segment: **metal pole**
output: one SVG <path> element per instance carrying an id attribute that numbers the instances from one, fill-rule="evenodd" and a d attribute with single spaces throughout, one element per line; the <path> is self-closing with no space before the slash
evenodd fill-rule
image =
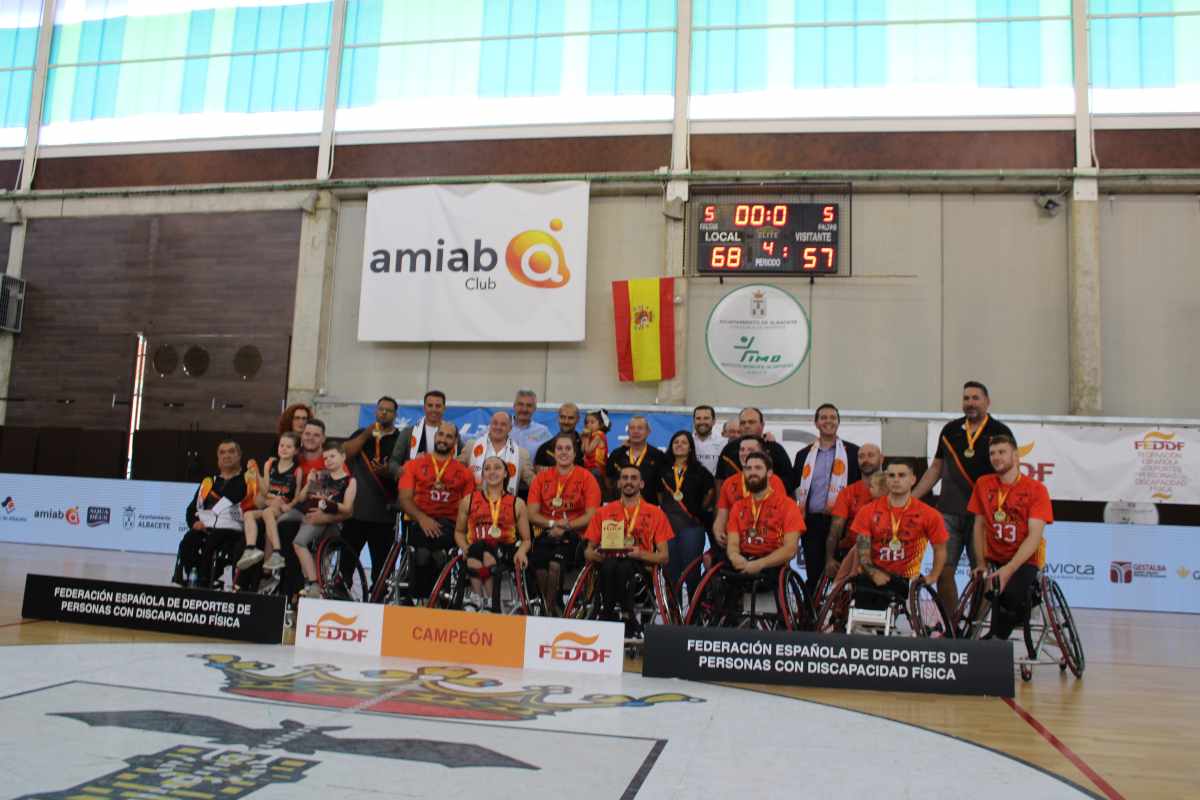
<path id="1" fill-rule="evenodd" d="M 22 192 L 30 192 L 33 183 L 44 103 L 55 14 L 56 0 L 43 0 L 41 21 L 35 61 L 35 67 L 32 85 L 25 144 L 21 162 L 19 187 Z"/>
<path id="2" fill-rule="evenodd" d="M 316 179 L 324 180 L 332 176 L 333 162 L 333 148 L 335 132 L 335 124 L 340 82 L 340 69 L 343 51 L 347 0 L 334 0 L 330 42 L 328 51 L 327 70 L 323 101 L 323 121 L 320 135 Z"/>

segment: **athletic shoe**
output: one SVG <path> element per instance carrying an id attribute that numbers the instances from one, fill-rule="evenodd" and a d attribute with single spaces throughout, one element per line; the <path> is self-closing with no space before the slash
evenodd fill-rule
<path id="1" fill-rule="evenodd" d="M 285 559 L 280 552 L 277 551 L 272 553 L 270 557 L 265 560 L 264 567 L 265 570 L 272 571 L 280 569 L 284 567 L 286 562 Z"/>
<path id="2" fill-rule="evenodd" d="M 309 598 L 321 598 L 321 589 L 318 583 L 314 582 L 307 584 L 301 594 L 301 596 Z"/>
<path id="3" fill-rule="evenodd" d="M 265 554 L 260 549 L 251 547 L 246 549 L 244 553 L 237 563 L 237 570 L 244 571 L 248 569 L 263 560 Z"/>

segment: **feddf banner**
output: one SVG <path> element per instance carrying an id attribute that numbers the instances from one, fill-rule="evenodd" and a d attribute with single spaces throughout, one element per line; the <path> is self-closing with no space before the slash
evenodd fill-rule
<path id="1" fill-rule="evenodd" d="M 1046 484 L 1052 499 L 1106 502 L 1116 501 L 1174 504 L 1200 504 L 1200 432 L 1193 428 L 1169 428 L 1008 423 L 1018 441 L 1022 472 Z M 943 422 L 931 422 L 928 426 L 928 454 L 933 457 Z"/>
<path id="2" fill-rule="evenodd" d="M 359 341 L 458 341 L 462 342 L 583 341 L 585 330 L 589 185 L 584 181 L 513 185 L 496 183 L 466 186 L 418 186 L 370 191 L 368 200 L 359 313 Z"/>

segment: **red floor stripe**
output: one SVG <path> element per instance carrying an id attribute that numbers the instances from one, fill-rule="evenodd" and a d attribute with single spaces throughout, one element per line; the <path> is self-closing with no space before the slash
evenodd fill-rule
<path id="1" fill-rule="evenodd" d="M 40 622 L 44 621 L 46 620 L 34 619 L 27 619 L 16 622 L 3 624 L 0 624 L 0 628 L 3 628 L 15 626 Z"/>
<path id="2" fill-rule="evenodd" d="M 1024 720 L 1095 784 L 1109 800 L 1126 800 L 1123 796 L 1041 723 L 1022 707 L 1009 698 L 1002 698 L 1013 710 L 1020 717 Z"/>

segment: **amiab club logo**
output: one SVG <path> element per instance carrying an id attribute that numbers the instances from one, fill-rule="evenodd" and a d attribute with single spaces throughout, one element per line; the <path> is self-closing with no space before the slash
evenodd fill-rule
<path id="1" fill-rule="evenodd" d="M 516 235 L 509 243 L 505 252 L 505 258 L 509 271 L 519 283 L 535 288 L 561 288 L 570 281 L 570 273 L 562 246 L 555 236 L 544 230 L 526 230 Z M 565 228 L 561 219 L 555 218 L 549 221 L 549 229 L 557 233 Z"/>

